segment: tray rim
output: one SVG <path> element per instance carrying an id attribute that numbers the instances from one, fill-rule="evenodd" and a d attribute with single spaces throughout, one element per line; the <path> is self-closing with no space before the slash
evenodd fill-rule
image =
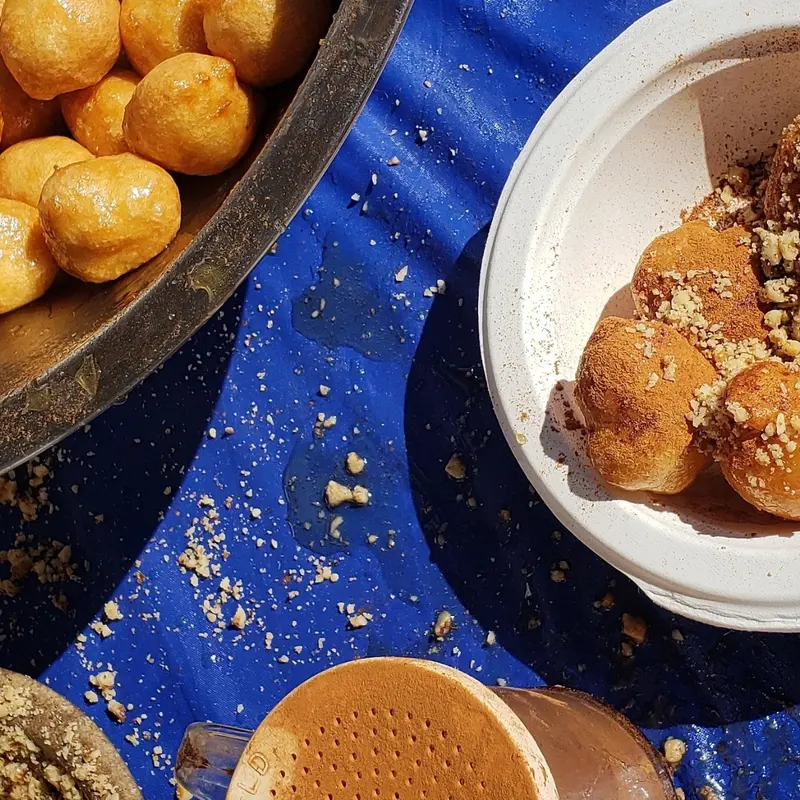
<path id="1" fill-rule="evenodd" d="M 233 187 L 217 211 L 170 266 L 108 324 L 33 381 L 0 398 L 0 475 L 47 450 L 118 402 L 182 346 L 215 315 L 281 235 L 324 174 L 349 133 L 378 80 L 408 16 L 414 0 L 343 0 L 315 59 L 285 113 L 244 176 Z M 214 283 L 199 278 L 207 267 L 215 271 Z M 300 141 L 313 141 L 316 147 L 296 147 Z"/>

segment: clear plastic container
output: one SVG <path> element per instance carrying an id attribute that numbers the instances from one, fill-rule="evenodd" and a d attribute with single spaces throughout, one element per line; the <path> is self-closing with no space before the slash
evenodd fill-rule
<path id="1" fill-rule="evenodd" d="M 635 726 L 615 710 L 584 693 L 562 688 L 528 690 L 498 688 L 490 690 L 510 708 L 532 735 L 546 762 L 555 784 L 556 794 L 549 787 L 547 796 L 556 796 L 562 800 L 675 800 L 676 796 L 662 757 Z M 199 800 L 238 800 L 251 797 L 255 800 L 270 800 L 283 795 L 257 781 L 253 783 L 252 792 L 242 783 L 229 795 L 228 790 L 238 763 L 254 733 L 249 731 L 212 724 L 197 723 L 188 728 L 177 758 L 176 776 L 179 784 Z M 310 797 L 300 784 L 295 790 L 298 797 Z M 358 795 L 342 792 L 342 800 Z M 420 795 L 408 794 L 409 799 Z"/>

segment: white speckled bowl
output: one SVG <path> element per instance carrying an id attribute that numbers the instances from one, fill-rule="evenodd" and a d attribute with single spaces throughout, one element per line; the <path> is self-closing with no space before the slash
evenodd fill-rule
<path id="1" fill-rule="evenodd" d="M 510 445 L 532 483 L 559 519 L 594 551 L 635 580 L 654 601 L 674 612 L 712 624 L 748 630 L 800 631 L 800 539 L 794 526 L 755 512 L 735 495 L 714 470 L 680 498 L 656 498 L 614 492 L 600 482 L 586 460 L 581 432 L 573 424 L 570 389 L 583 347 L 600 317 L 632 314 L 628 285 L 640 253 L 653 237 L 680 224 L 680 212 L 702 198 L 730 163 L 762 152 L 775 143 L 782 127 L 800 111 L 800 8 L 795 0 L 675 0 L 640 20 L 607 48 L 567 88 L 540 121 L 514 168 L 499 204 L 485 254 L 481 286 L 480 325 L 484 362 L 495 408 Z"/>

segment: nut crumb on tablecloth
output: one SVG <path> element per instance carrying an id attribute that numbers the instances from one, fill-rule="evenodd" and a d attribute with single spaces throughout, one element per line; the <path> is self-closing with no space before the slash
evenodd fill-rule
<path id="1" fill-rule="evenodd" d="M 445 609 L 439 612 L 435 621 L 432 629 L 434 636 L 438 639 L 443 639 L 449 634 L 453 627 L 454 623 L 454 618 L 451 612 Z"/>
<path id="2" fill-rule="evenodd" d="M 368 505 L 370 501 L 370 494 L 369 490 L 362 486 L 356 485 L 352 491 L 354 504 L 362 506 Z"/>
<path id="3" fill-rule="evenodd" d="M 238 605 L 234 614 L 230 622 L 230 626 L 239 630 L 243 630 L 247 623 L 247 615 L 241 605 Z"/>
<path id="4" fill-rule="evenodd" d="M 119 621 L 123 619 L 123 616 L 116 601 L 110 601 L 104 604 L 104 614 L 108 622 Z"/>
<path id="5" fill-rule="evenodd" d="M 353 494 L 353 490 L 346 486 L 335 481 L 331 480 L 326 486 L 325 491 L 325 501 L 330 508 L 335 508 L 343 504 L 353 502 L 354 498 Z"/>
<path id="6" fill-rule="evenodd" d="M 615 599 L 614 595 L 610 592 L 606 592 L 601 599 L 595 602 L 595 607 L 601 608 L 605 610 L 609 610 L 614 607 L 615 603 Z"/>
<path id="7" fill-rule="evenodd" d="M 364 471 L 366 464 L 366 460 L 352 450 L 346 457 L 346 468 L 349 473 L 354 476 L 359 475 Z"/>
<path id="8" fill-rule="evenodd" d="M 91 623 L 90 628 L 103 639 L 105 639 L 113 635 L 113 630 L 106 624 L 99 620 L 97 620 Z"/>
<path id="9" fill-rule="evenodd" d="M 113 699 L 107 702 L 107 710 L 112 719 L 119 723 L 125 722 L 127 714 L 126 709 L 119 701 Z"/>
<path id="10" fill-rule="evenodd" d="M 457 454 L 453 454 L 446 465 L 445 470 L 446 474 L 453 479 L 458 481 L 463 480 L 466 476 L 466 467 L 461 457 Z"/>
<path id="11" fill-rule="evenodd" d="M 354 614 L 348 618 L 348 626 L 353 629 L 356 629 L 366 627 L 372 619 L 372 615 L 367 613 L 360 613 L 358 614 Z"/>
<path id="12" fill-rule="evenodd" d="M 669 765 L 676 766 L 681 763 L 687 752 L 687 746 L 684 741 L 673 737 L 668 737 L 664 742 L 663 747 L 663 751 L 665 759 Z"/>
<path id="13" fill-rule="evenodd" d="M 622 618 L 622 628 L 623 634 L 629 638 L 637 646 L 644 644 L 647 638 L 647 623 L 641 618 L 627 613 L 623 613 Z"/>
<path id="14" fill-rule="evenodd" d="M 624 657 L 629 658 L 633 656 L 633 647 L 630 642 L 625 641 L 621 643 L 620 649 L 621 655 Z"/>

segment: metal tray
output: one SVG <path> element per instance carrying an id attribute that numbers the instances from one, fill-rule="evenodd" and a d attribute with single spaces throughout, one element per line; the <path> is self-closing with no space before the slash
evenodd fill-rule
<path id="1" fill-rule="evenodd" d="M 184 211 L 181 231 L 169 249 L 149 264 L 113 283 L 93 287 L 64 277 L 42 300 L 0 318 L 0 474 L 39 453 L 91 419 L 127 393 L 180 346 L 218 310 L 283 231 L 316 184 L 344 140 L 378 78 L 414 0 L 341 0 L 331 27 L 311 67 L 300 85 L 280 87 L 267 98 L 268 115 L 262 136 L 248 158 L 234 170 L 216 178 L 180 180 Z"/>

